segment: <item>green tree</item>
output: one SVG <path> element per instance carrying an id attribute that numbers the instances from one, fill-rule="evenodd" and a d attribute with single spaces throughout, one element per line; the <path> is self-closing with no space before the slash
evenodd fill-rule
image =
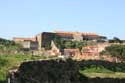
<path id="1" fill-rule="evenodd" d="M 124 59 L 125 57 L 125 45 L 112 45 L 108 47 L 107 46 L 105 51 L 109 53 L 111 56 L 116 57 L 122 59 Z"/>
<path id="2" fill-rule="evenodd" d="M 111 40 L 108 41 L 111 43 L 123 43 L 122 40 L 121 40 L 117 37 L 115 37 Z"/>
<path id="3" fill-rule="evenodd" d="M 14 43 L 14 41 L 8 40 L 1 38 L 0 39 L 0 53 L 3 54 L 8 54 L 16 52 L 14 51 L 19 51 L 20 50 L 22 46 L 18 44 Z"/>

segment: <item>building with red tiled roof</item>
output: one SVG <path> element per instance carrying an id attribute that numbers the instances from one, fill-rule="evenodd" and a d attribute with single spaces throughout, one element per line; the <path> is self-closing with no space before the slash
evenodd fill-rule
<path id="1" fill-rule="evenodd" d="M 81 39 L 81 41 L 85 39 L 86 41 L 86 39 L 90 40 L 99 39 L 100 36 L 94 33 L 80 32 L 69 32 L 59 31 L 55 31 L 56 34 L 62 38 L 67 40 L 71 39 L 72 40 L 76 40 L 80 41 Z"/>
<path id="2" fill-rule="evenodd" d="M 60 34 L 72 35 L 76 34 L 80 34 L 86 36 L 90 36 L 88 35 L 93 36 L 99 36 L 95 33 L 83 32 L 69 32 L 59 31 L 55 31 L 55 33 Z"/>
<path id="3" fill-rule="evenodd" d="M 36 42 L 36 37 L 30 38 L 25 38 L 19 37 L 15 37 L 14 36 L 13 41 L 18 43 L 19 42 L 27 41 L 31 41 Z"/>
<path id="4" fill-rule="evenodd" d="M 36 37 L 30 38 L 26 38 L 14 37 L 13 40 L 14 42 L 19 44 L 22 45 L 23 49 L 24 50 L 37 50 L 38 48 L 38 44 L 36 40 Z"/>
<path id="5" fill-rule="evenodd" d="M 37 49 L 42 50 L 40 49 L 45 48 L 47 50 L 51 49 L 51 41 L 54 40 L 55 35 L 60 37 L 62 39 L 66 40 L 70 40 L 75 41 L 73 40 L 77 41 L 90 40 L 97 40 L 99 37 L 100 36 L 94 33 L 88 33 L 84 32 L 86 33 L 80 32 L 68 32 L 60 31 L 56 31 L 54 32 L 44 32 L 37 35 L 35 37 L 27 38 L 14 37 L 13 40 L 15 42 L 23 45 L 24 47 L 29 46 L 30 47 L 31 46 L 35 46 L 35 42 L 36 43 Z"/>

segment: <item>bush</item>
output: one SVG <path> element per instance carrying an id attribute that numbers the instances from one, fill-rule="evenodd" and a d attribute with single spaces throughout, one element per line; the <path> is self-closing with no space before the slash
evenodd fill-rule
<path id="1" fill-rule="evenodd" d="M 107 46 L 105 50 L 107 54 L 108 52 L 111 56 L 116 57 L 122 60 L 125 60 L 125 45 L 112 45 L 108 47 Z"/>
<path id="2" fill-rule="evenodd" d="M 20 72 L 19 75 L 20 77 L 18 78 L 22 80 L 18 80 L 22 83 L 28 83 L 26 82 L 34 83 L 38 82 L 43 83 L 47 82 L 50 83 L 70 83 L 74 82 L 75 83 L 79 83 L 79 76 L 80 78 L 78 68 L 75 61 L 69 60 L 65 61 L 61 60 L 46 60 L 44 61 L 40 61 L 28 62 L 24 63 L 20 66 L 19 71 Z"/>
<path id="3" fill-rule="evenodd" d="M 110 62 L 106 61 L 102 61 L 94 60 L 96 61 L 92 60 L 86 61 L 82 60 L 84 61 L 79 61 L 78 63 L 81 71 L 82 70 L 83 70 L 95 72 L 125 72 L 125 63 L 121 62 L 121 63 Z"/>

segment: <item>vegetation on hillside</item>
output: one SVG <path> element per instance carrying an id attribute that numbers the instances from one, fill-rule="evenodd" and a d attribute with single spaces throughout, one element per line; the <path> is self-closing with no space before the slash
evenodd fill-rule
<path id="1" fill-rule="evenodd" d="M 81 48 L 87 44 L 87 42 L 85 41 L 74 41 L 61 39 L 60 37 L 56 36 L 55 35 L 54 42 L 58 48 L 62 49 L 69 48 L 78 48 L 79 50 L 83 49 Z"/>
<path id="2" fill-rule="evenodd" d="M 15 52 L 20 50 L 21 46 L 20 45 L 15 43 L 12 41 L 1 38 L 0 39 L 0 55 L 3 54 L 8 54 L 15 53 Z"/>
<path id="3" fill-rule="evenodd" d="M 0 39 L 0 44 L 6 46 L 14 45 L 16 44 L 12 41 L 1 38 Z"/>
<path id="4" fill-rule="evenodd" d="M 116 57 L 123 61 L 125 61 L 125 45 L 112 45 L 110 46 L 105 48 L 105 51 L 102 51 L 101 54 L 102 54 L 105 55 L 103 54 L 110 55 L 113 57 Z"/>
<path id="5" fill-rule="evenodd" d="M 101 73 L 99 72 L 104 73 L 118 72 L 124 72 L 125 74 L 125 63 L 123 62 L 118 63 L 105 61 L 97 60 L 88 60 L 86 61 L 82 60 L 84 61 L 80 61 L 78 62 L 80 69 L 80 70 L 84 70 L 90 72 L 92 72 Z"/>
<path id="6" fill-rule="evenodd" d="M 109 43 L 123 43 L 123 41 L 117 37 L 112 38 L 114 39 L 109 40 Z"/>
<path id="7" fill-rule="evenodd" d="M 21 55 L 17 54 L 15 55 L 10 55 L 12 56 L 8 55 L 0 55 L 0 83 L 3 83 L 1 82 L 5 83 L 6 77 L 8 73 L 9 70 L 11 69 L 18 68 L 21 63 L 27 61 L 32 60 L 45 59 L 45 57 L 43 56 L 39 56 L 25 55 Z"/>
<path id="8" fill-rule="evenodd" d="M 97 72 L 100 76 L 98 77 L 104 77 L 100 75 L 102 74 L 105 75 L 109 75 L 111 78 L 111 76 L 117 78 L 124 78 L 125 76 L 125 63 L 116 63 L 104 61 L 78 61 L 80 62 L 73 61 L 72 63 L 72 60 L 69 60 L 67 64 L 75 64 L 75 66 L 78 70 L 76 71 L 79 71 L 81 75 L 79 76 L 83 76 L 83 78 L 79 78 L 82 79 L 84 79 L 84 77 L 83 75 L 85 75 L 89 77 L 89 72 L 91 76 L 93 74 L 97 75 L 96 74 Z M 46 59 L 44 58 L 46 57 L 38 56 L 39 57 L 28 55 L 4 55 L 0 56 L 0 83 L 5 83 L 6 77 L 8 73 L 9 70 L 14 68 L 18 68 L 19 65 L 23 62 L 30 60 Z M 68 67 L 70 68 L 71 66 L 74 70 L 75 68 L 72 67 L 74 65 L 63 65 L 63 62 L 58 62 L 58 61 L 57 59 L 58 64 L 53 61 L 52 62 L 50 66 L 48 63 L 49 68 L 45 68 L 47 72 L 48 71 L 52 71 L 53 72 L 49 72 L 53 75 L 53 74 L 55 75 L 56 74 L 57 76 L 57 73 L 62 71 L 63 73 L 64 71 L 63 69 L 63 71 L 59 69 L 62 68 L 67 68 L 65 67 L 69 68 Z M 43 65 L 40 67 L 44 66 L 48 66 L 44 64 L 45 65 Z M 30 69 L 29 68 L 28 65 L 26 68 Z M 55 79 L 59 78 L 57 77 L 53 78 Z M 48 61 L 51 62 L 51 61 L 52 60 Z M 114 74 L 117 73 L 119 74 Z M 35 62 L 34 64 L 36 64 Z"/>

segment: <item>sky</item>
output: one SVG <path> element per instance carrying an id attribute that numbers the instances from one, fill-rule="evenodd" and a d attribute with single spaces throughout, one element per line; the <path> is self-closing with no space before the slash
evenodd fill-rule
<path id="1" fill-rule="evenodd" d="M 0 37 L 4 38 L 11 39 L 14 37 L 31 37 L 39 33 L 44 32 L 52 31 L 56 30 L 61 31 L 68 31 L 87 32 L 94 32 L 100 35 L 103 35 L 108 37 L 109 39 L 114 37 L 118 37 L 121 39 L 125 39 L 125 0 L 0 0 Z"/>

